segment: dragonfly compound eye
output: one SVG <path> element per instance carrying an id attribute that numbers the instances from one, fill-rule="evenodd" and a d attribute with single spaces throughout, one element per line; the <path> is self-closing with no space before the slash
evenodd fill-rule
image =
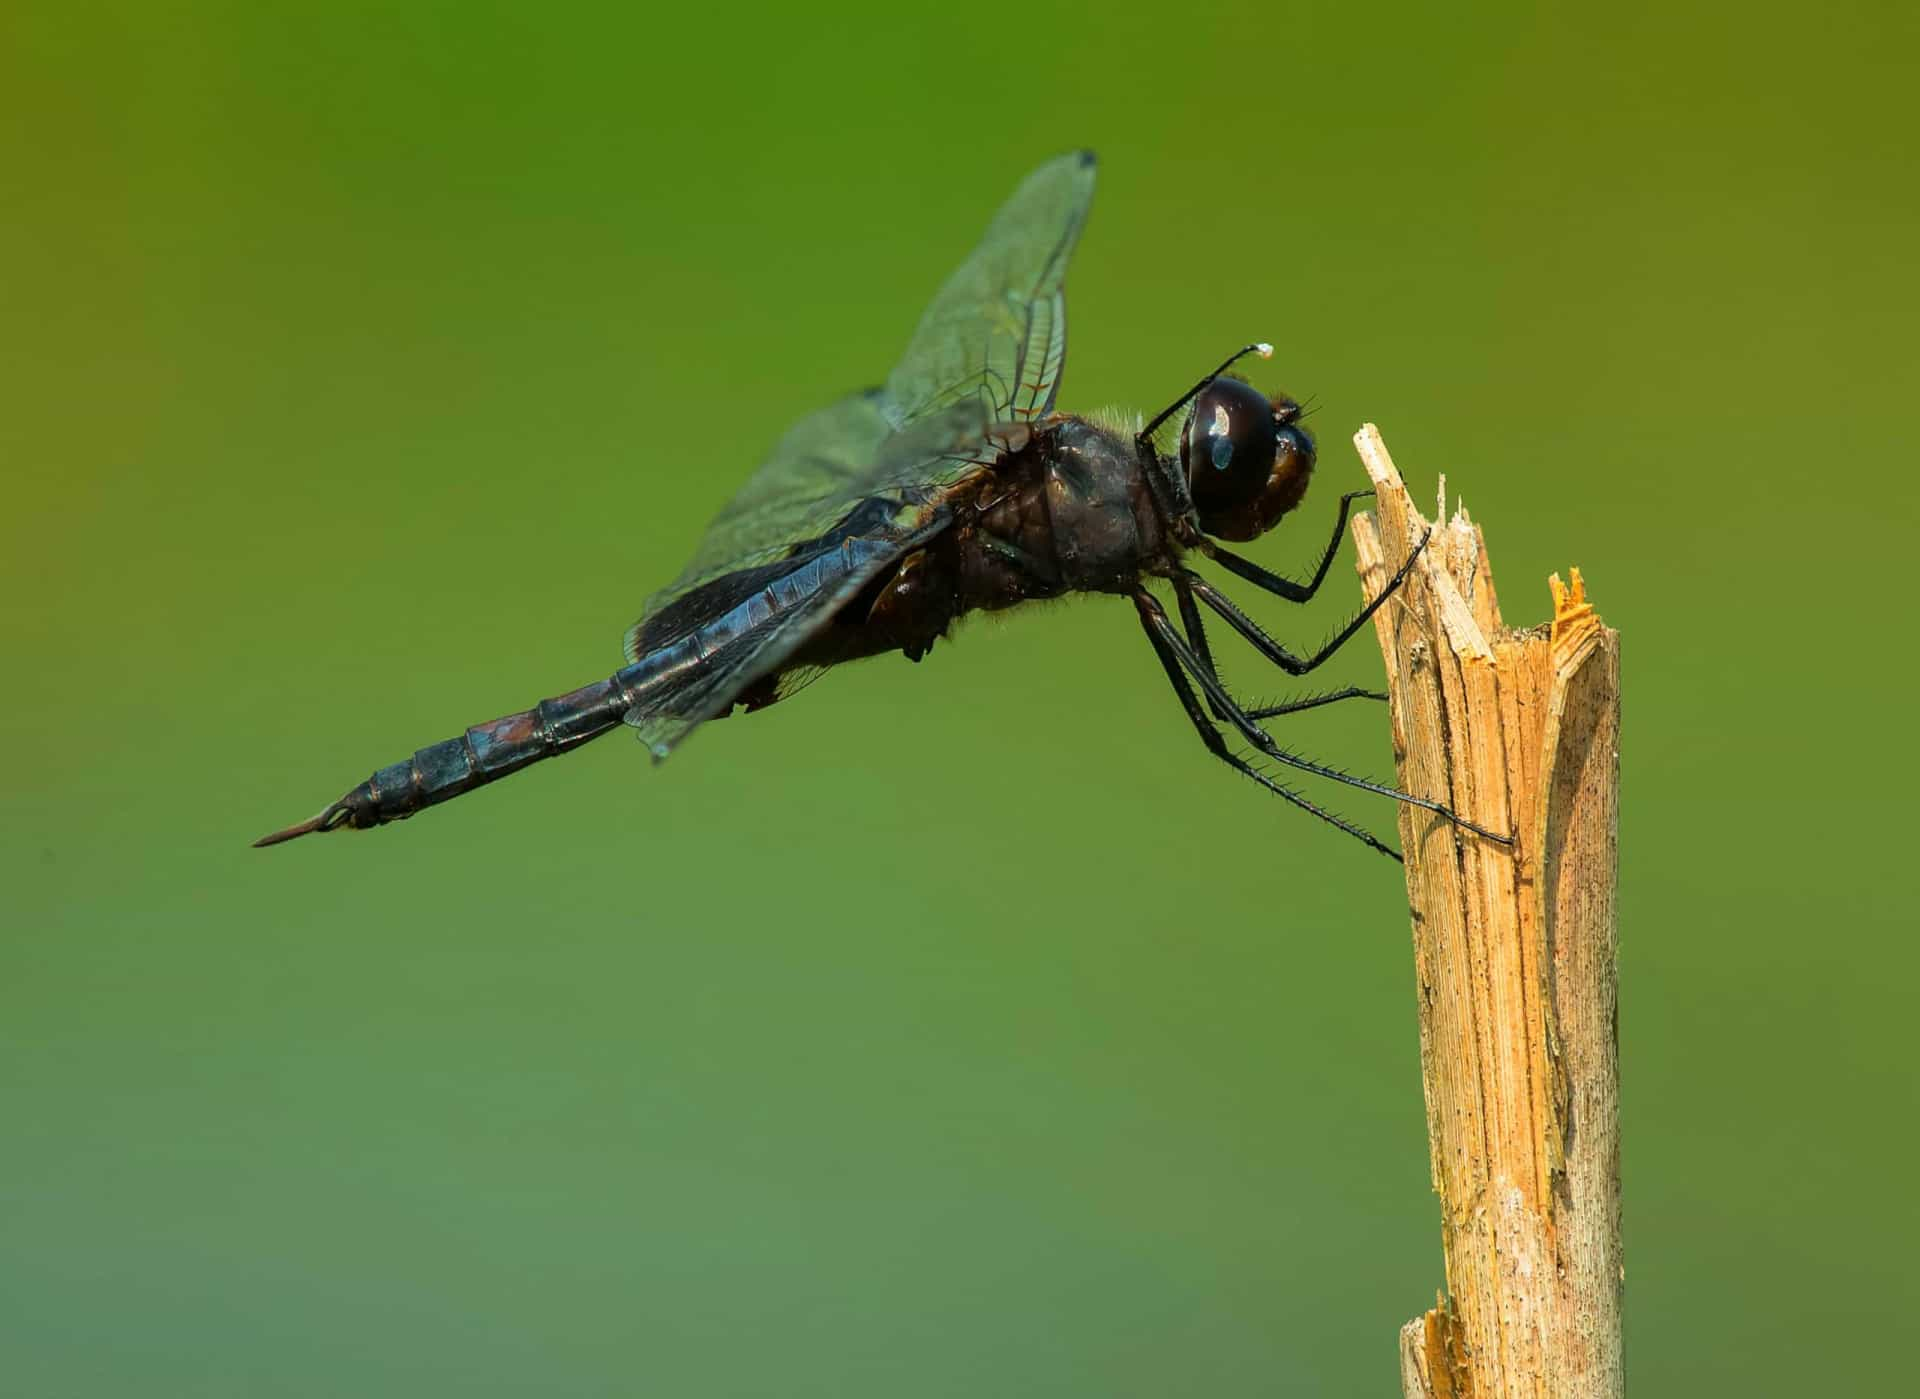
<path id="1" fill-rule="evenodd" d="M 1315 459 L 1311 436 L 1297 424 L 1299 406 L 1282 395 L 1270 399 L 1242 380 L 1222 376 L 1197 395 L 1180 439 L 1182 465 L 1201 526 L 1212 536 L 1233 540 L 1250 540 L 1265 531 L 1303 498 Z"/>

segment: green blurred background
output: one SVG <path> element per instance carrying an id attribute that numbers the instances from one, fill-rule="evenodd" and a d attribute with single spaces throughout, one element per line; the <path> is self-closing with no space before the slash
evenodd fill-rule
<path id="1" fill-rule="evenodd" d="M 1125 606 L 1091 601 L 974 627 L 923 666 L 870 662 L 769 713 L 715 728 L 660 770 L 618 738 L 398 829 L 256 853 L 246 844 L 422 743 L 611 671 L 621 630 L 788 419 L 885 371 L 929 294 L 1027 167 L 1075 144 L 1102 152 L 1101 191 L 1075 267 L 1066 408 L 1157 407 L 1232 344 L 1276 339 L 1275 380 L 1317 400 L 1324 473 L 1302 524 L 1255 547 L 1280 568 L 1309 559 L 1370 417 L 1423 495 L 1442 470 L 1488 528 L 1510 620 L 1544 617 L 1546 573 L 1577 562 L 1626 645 L 1622 932 L 1629 1375 L 1637 1394 L 1869 1392 L 1890 1382 L 1914 1309 L 1911 812 L 1909 573 L 1917 292 L 1913 8 L 1171 6 L 1152 13 L 1026 3 L 948 10 L 223 4 L 13 5 L 0 23 L 0 536 L 9 748 L 0 795 L 0 1389 L 9 1395 L 1121 1396 L 1395 1393 L 1395 1333 L 1442 1279 L 1421 1112 L 1404 896 L 1394 868 L 1238 781 L 1200 754 Z M 1334 710 L 1289 731 L 1315 753 L 1388 771 L 1384 717 Z M 1310 641 L 1356 600 L 1348 581 L 1310 615 L 1259 614 Z M 1262 695 L 1286 688 L 1238 653 L 1233 678 Z M 1336 681 L 1378 676 L 1362 643 Z M 1392 810 L 1338 800 L 1382 830 Z"/>

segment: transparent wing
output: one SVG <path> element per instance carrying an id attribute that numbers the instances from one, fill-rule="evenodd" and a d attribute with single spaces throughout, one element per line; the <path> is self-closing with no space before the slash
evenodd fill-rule
<path id="1" fill-rule="evenodd" d="M 717 577 L 777 559 L 828 530 L 865 496 L 898 484 L 918 459 L 938 473 L 924 485 L 951 484 L 950 465 L 939 452 L 921 456 L 887 445 L 889 436 L 967 400 L 979 405 L 979 423 L 1016 421 L 1050 411 L 1065 356 L 1064 274 L 1091 199 L 1095 166 L 1091 152 L 1077 152 L 1051 160 L 1028 176 L 996 215 L 979 245 L 935 296 L 886 387 L 854 393 L 798 421 L 709 526 L 689 564 L 672 584 L 649 598 L 641 619 L 627 633 L 626 655 L 631 662 L 650 621 L 675 601 Z"/>
<path id="2" fill-rule="evenodd" d="M 860 588 L 944 522 L 940 503 L 953 486 L 995 461 L 1008 439 L 989 430 L 1049 412 L 1065 357 L 1064 275 L 1092 196 L 1095 164 L 1090 152 L 1056 158 L 1029 175 L 994 218 L 980 244 L 935 296 L 887 385 L 848 396 L 798 421 L 711 524 L 686 568 L 670 585 L 654 594 L 624 640 L 628 662 L 680 644 L 700 649 L 684 683 L 627 719 L 661 756 L 697 724 L 725 710 L 749 685 L 776 672 Z"/>
<path id="3" fill-rule="evenodd" d="M 965 397 L 978 397 L 992 422 L 1029 419 L 1051 411 L 1065 357 L 1066 325 L 1063 286 L 1067 265 L 1085 221 L 1093 192 L 1096 164 L 1092 152 L 1079 151 L 1056 158 L 1031 173 L 998 212 L 979 245 L 945 283 L 924 314 L 905 354 L 887 381 L 882 407 L 898 427 Z"/>
<path id="4" fill-rule="evenodd" d="M 851 539 L 831 551 L 813 558 L 761 590 L 757 598 L 775 614 L 763 625 L 740 628 L 737 636 L 708 656 L 671 693 L 624 717 L 657 759 L 665 758 L 696 726 L 723 713 L 755 682 L 779 671 L 805 641 L 831 622 L 833 614 L 895 560 L 946 525 L 943 512 L 933 512 L 920 530 L 902 539 Z"/>
<path id="5" fill-rule="evenodd" d="M 996 461 L 1005 440 L 989 436 L 979 403 L 968 399 L 885 439 L 858 475 L 807 507 L 832 523 L 820 532 L 777 547 L 740 554 L 741 566 L 712 573 L 689 586 L 678 583 L 658 594 L 626 640 L 630 662 L 648 656 L 673 657 L 678 679 L 625 717 L 660 758 L 697 725 L 724 712 L 749 686 L 780 669 L 845 603 L 900 557 L 947 525 L 946 490 Z M 688 574 L 707 567 L 705 545 Z M 714 528 L 732 528 L 724 515 Z"/>
<path id="6" fill-rule="evenodd" d="M 675 601 L 716 578 L 782 558 L 803 542 L 828 532 L 858 499 L 862 476 L 888 457 L 882 448 L 894 429 L 880 406 L 882 391 L 874 389 L 852 394 L 797 421 L 710 524 L 689 563 L 672 583 L 649 597 L 639 620 L 627 631 L 624 649 L 629 663 L 644 653 L 651 622 Z"/>

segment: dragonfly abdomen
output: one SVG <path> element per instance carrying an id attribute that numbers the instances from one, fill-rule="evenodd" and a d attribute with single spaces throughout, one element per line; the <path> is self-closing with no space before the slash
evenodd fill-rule
<path id="1" fill-rule="evenodd" d="M 629 666 L 608 679 L 539 702 L 535 707 L 470 727 L 461 735 L 419 749 L 409 758 L 382 768 L 309 820 L 255 841 L 256 846 L 270 845 L 308 833 L 348 827 L 363 829 L 401 819 L 571 749 L 618 726 L 627 709 L 634 705 L 645 665 Z"/>
<path id="2" fill-rule="evenodd" d="M 363 829 L 402 819 L 543 760 L 566 752 L 622 724 L 681 716 L 695 723 L 726 707 L 728 695 L 715 697 L 701 688 L 742 647 L 750 653 L 785 613 L 813 603 L 857 570 L 875 550 L 895 551 L 894 545 L 852 539 L 769 580 L 755 577 L 753 588 L 720 615 L 645 654 L 605 680 L 541 702 L 529 709 L 468 728 L 463 734 L 417 750 L 409 758 L 382 768 L 312 818 L 255 841 L 256 847 L 276 844 L 306 834 L 349 827 Z"/>

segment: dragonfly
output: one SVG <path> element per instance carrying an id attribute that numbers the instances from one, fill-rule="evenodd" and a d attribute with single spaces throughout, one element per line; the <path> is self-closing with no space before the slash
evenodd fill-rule
<path id="1" fill-rule="evenodd" d="M 263 837 L 255 845 L 396 822 L 625 727 L 662 760 L 706 721 L 784 701 L 829 667 L 896 651 L 919 662 L 962 616 L 1080 592 L 1127 599 L 1186 716 L 1208 753 L 1273 794 L 1396 860 L 1395 849 L 1275 775 L 1290 770 L 1422 808 L 1475 835 L 1504 842 L 1443 804 L 1312 761 L 1273 739 L 1264 722 L 1332 702 L 1387 697 L 1355 686 L 1267 707 L 1245 707 L 1220 680 L 1203 623 L 1203 608 L 1288 676 L 1306 676 L 1335 654 L 1399 588 L 1427 540 L 1422 536 L 1379 594 L 1322 645 L 1302 655 L 1276 640 L 1189 563 L 1197 557 L 1286 602 L 1308 603 L 1325 580 L 1359 490 L 1341 496 L 1331 538 L 1305 582 L 1273 572 L 1223 546 L 1256 539 L 1302 503 L 1315 465 L 1315 444 L 1296 399 L 1262 392 L 1233 371 L 1247 356 L 1271 357 L 1267 342 L 1240 348 L 1148 421 L 1130 425 L 1053 410 L 1066 358 L 1065 273 L 1090 209 L 1097 167 L 1092 152 L 1077 150 L 1043 164 L 1024 179 L 926 309 L 903 355 L 882 384 L 850 394 L 797 421 L 713 521 L 680 576 L 650 597 L 624 639 L 625 665 L 608 678 L 468 729 L 379 770 L 308 819 Z M 1180 620 L 1175 624 L 1148 583 L 1170 588 Z"/>

